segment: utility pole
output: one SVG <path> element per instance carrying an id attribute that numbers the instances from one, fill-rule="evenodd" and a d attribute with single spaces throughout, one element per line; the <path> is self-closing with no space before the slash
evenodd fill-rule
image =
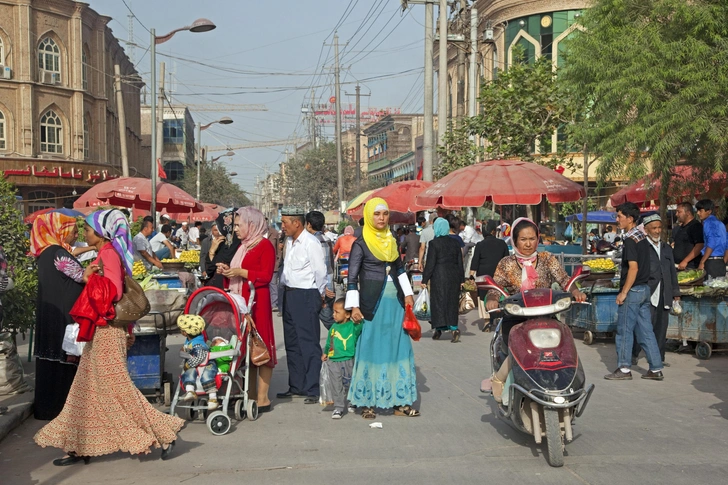
<path id="1" fill-rule="evenodd" d="M 309 118 L 310 137 L 312 149 L 316 149 L 316 132 L 315 119 L 316 121 L 315 114 L 315 90 L 313 87 L 311 90 L 311 98 Z"/>
<path id="2" fill-rule="evenodd" d="M 469 80 L 468 111 L 468 116 L 472 117 L 476 115 L 478 84 L 478 76 L 477 69 L 478 65 L 477 61 L 478 49 L 478 10 L 474 6 L 471 8 L 470 31 L 470 57 Z"/>
<path id="3" fill-rule="evenodd" d="M 360 87 L 358 83 L 355 88 L 356 104 L 356 120 L 355 124 L 356 136 L 356 148 L 355 152 L 356 168 L 356 187 L 358 192 L 360 191 L 361 183 L 360 177 L 361 167 L 361 127 L 360 120 L 361 116 L 360 101 L 360 96 L 371 96 L 371 94 L 366 94 L 362 95 L 360 92 Z M 352 95 L 349 93 L 344 93 L 348 96 Z"/>
<path id="4" fill-rule="evenodd" d="M 341 124 L 342 126 L 341 115 L 341 96 L 340 85 L 339 40 L 338 34 L 336 32 L 334 36 L 335 65 L 334 69 L 335 77 L 335 98 L 336 120 L 335 124 L 336 136 L 337 166 L 337 178 L 338 194 L 339 210 L 343 212 L 345 203 L 344 198 L 343 184 L 342 161 Z"/>
<path id="5" fill-rule="evenodd" d="M 129 171 L 127 147 L 126 132 L 126 123 L 124 105 L 121 83 L 120 65 L 116 64 L 114 66 L 115 76 L 114 80 L 115 84 L 117 109 L 120 137 L 120 145 L 121 155 L 122 173 L 123 177 L 129 177 Z"/>
<path id="6" fill-rule="evenodd" d="M 155 168 L 155 173 L 159 173 L 159 167 L 162 166 L 164 138 L 163 137 L 163 128 L 165 105 L 165 95 L 164 91 L 165 87 L 165 63 L 161 61 L 160 66 L 159 79 L 160 87 L 159 85 L 158 106 L 157 115 L 158 119 L 157 124 L 157 138 L 156 136 L 157 147 L 156 151 L 157 155 L 157 162 Z M 157 217 L 153 215 L 152 217 Z"/>
<path id="7" fill-rule="evenodd" d="M 462 119 L 465 115 L 465 84 L 466 70 L 465 72 L 466 56 L 465 50 L 462 46 L 457 49 L 457 74 L 458 78 L 457 85 L 457 118 Z M 459 30 L 464 33 L 464 26 L 465 4 L 464 0 L 459 0 L 458 5 L 459 12 L 458 17 Z"/>
<path id="8" fill-rule="evenodd" d="M 443 141 L 446 133 L 448 116 L 447 111 L 448 99 L 447 95 L 448 89 L 447 56 L 447 37 L 448 33 L 447 16 L 447 0 L 440 0 L 439 7 L 439 59 L 438 82 L 438 134 L 437 145 L 439 146 Z"/>

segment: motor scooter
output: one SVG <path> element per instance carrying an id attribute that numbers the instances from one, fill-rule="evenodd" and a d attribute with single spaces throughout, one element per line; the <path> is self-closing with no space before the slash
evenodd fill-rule
<path id="1" fill-rule="evenodd" d="M 422 273 L 419 269 L 419 258 L 413 258 L 413 259 L 405 263 L 405 271 L 409 279 L 414 293 L 419 293 L 422 286 Z"/>
<path id="2" fill-rule="evenodd" d="M 476 277 L 476 285 L 481 289 L 498 291 L 503 297 L 498 312 L 525 320 L 510 330 L 508 349 L 504 345 L 501 328 L 502 320 L 498 323 L 490 348 L 492 370 L 498 369 L 510 353 L 512 368 L 505 382 L 502 401 L 499 405 L 500 414 L 507 419 L 519 430 L 534 436 L 536 444 L 540 444 L 545 436 L 549 465 L 556 467 L 563 466 L 565 443 L 573 440 L 572 426 L 576 418 L 582 415 L 594 389 L 594 384 L 586 386 L 584 370 L 579 359 L 573 337 L 569 327 L 556 319 L 557 314 L 569 309 L 572 304 L 572 297 L 569 291 L 574 283 L 589 276 L 589 268 L 576 267 L 565 291 L 538 289 L 525 290 L 515 295 L 510 295 L 489 276 Z"/>

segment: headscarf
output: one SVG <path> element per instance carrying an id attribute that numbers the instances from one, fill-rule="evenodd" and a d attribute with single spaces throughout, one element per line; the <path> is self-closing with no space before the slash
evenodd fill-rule
<path id="1" fill-rule="evenodd" d="M 525 256 L 519 252 L 516 245 L 517 241 L 515 238 L 513 241 L 513 248 L 514 254 L 518 262 L 522 267 L 521 290 L 526 290 L 535 288 L 536 281 L 538 278 L 538 274 L 533 266 L 536 261 L 539 253 L 536 250 L 531 256 Z M 539 234 L 538 228 L 533 221 L 527 218 L 519 218 L 512 224 L 513 234 L 517 233 L 516 229 L 519 224 L 525 224 L 530 227 L 533 227 L 536 233 L 536 237 L 538 242 Z"/>
<path id="2" fill-rule="evenodd" d="M 88 216 L 85 221 L 94 231 L 103 237 L 110 240 L 114 248 L 120 256 L 126 271 L 130 276 L 132 273 L 133 257 L 131 252 L 132 248 L 132 242 L 128 220 L 120 210 L 113 209 L 95 212 Z"/>
<path id="3" fill-rule="evenodd" d="M 344 235 L 347 236 L 353 236 L 355 232 L 354 228 L 351 226 L 346 226 L 346 228 L 344 230 Z"/>
<path id="4" fill-rule="evenodd" d="M 245 238 L 240 241 L 240 246 L 237 250 L 230 264 L 230 268 L 241 268 L 242 261 L 250 248 L 265 238 L 268 231 L 268 226 L 264 214 L 254 207 L 243 207 L 236 212 L 239 217 L 239 227 L 247 227 Z M 233 293 L 240 294 L 242 289 L 243 282 L 243 278 L 239 277 L 234 277 L 230 279 L 230 289 Z"/>
<path id="5" fill-rule="evenodd" d="M 433 227 L 435 237 L 449 236 L 450 229 L 449 222 L 444 218 L 439 218 L 435 220 Z"/>
<path id="6" fill-rule="evenodd" d="M 53 212 L 39 215 L 35 220 L 32 227 L 30 237 L 30 251 L 33 256 L 39 257 L 44 250 L 53 245 L 60 245 L 69 252 L 72 252 L 72 247 L 64 241 L 72 232 L 76 224 L 76 219 L 58 212 Z"/>
<path id="7" fill-rule="evenodd" d="M 226 244 L 230 247 L 234 233 L 234 212 L 238 209 L 232 208 L 220 212 L 215 222 L 219 232 L 226 238 Z M 226 224 L 225 221 L 226 216 L 232 217 L 230 224 Z"/>
<path id="8" fill-rule="evenodd" d="M 396 241 L 388 226 L 380 230 L 374 227 L 374 213 L 377 211 L 389 211 L 389 207 L 384 199 L 376 197 L 369 200 L 364 207 L 364 226 L 362 232 L 363 237 L 369 249 L 375 257 L 381 261 L 390 262 L 395 261 L 399 256 Z"/>

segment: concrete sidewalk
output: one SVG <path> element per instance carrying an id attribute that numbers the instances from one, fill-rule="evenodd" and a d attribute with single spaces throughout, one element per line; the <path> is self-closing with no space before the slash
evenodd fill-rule
<path id="1" fill-rule="evenodd" d="M 0 409 L 4 407 L 8 408 L 7 412 L 0 414 L 0 442 L 32 414 L 34 395 L 33 390 L 22 393 L 11 395 L 6 395 L 0 396 Z M 29 336 L 26 334 L 26 340 L 22 341 L 22 336 L 18 336 L 18 352 L 22 362 L 24 370 L 26 383 L 32 388 L 34 387 L 35 371 L 35 360 L 28 362 Z"/>

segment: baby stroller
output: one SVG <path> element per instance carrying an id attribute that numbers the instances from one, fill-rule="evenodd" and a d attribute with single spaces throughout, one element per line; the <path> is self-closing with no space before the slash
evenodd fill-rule
<path id="1" fill-rule="evenodd" d="M 220 407 L 208 415 L 207 406 L 207 397 L 198 378 L 195 393 L 200 397 L 191 403 L 179 402 L 185 391 L 180 378 L 171 404 L 170 415 L 177 414 L 184 419 L 191 421 L 198 419 L 205 420 L 208 428 L 212 434 L 219 436 L 226 434 L 231 429 L 231 420 L 228 414 L 229 407 L 233 408 L 235 419 L 241 421 L 246 417 L 250 420 L 256 420 L 258 416 L 258 409 L 256 401 L 249 398 L 250 344 L 250 332 L 246 332 L 246 316 L 250 310 L 254 301 L 255 291 L 251 284 L 251 295 L 248 303 L 239 295 L 229 293 L 214 287 L 204 287 L 197 290 L 190 296 L 185 309 L 185 314 L 197 314 L 206 320 L 206 327 L 203 333 L 206 341 L 210 341 L 216 337 L 221 337 L 227 340 L 232 348 L 229 350 L 210 352 L 209 359 L 232 358 L 228 372 L 219 372 L 216 378 Z"/>

